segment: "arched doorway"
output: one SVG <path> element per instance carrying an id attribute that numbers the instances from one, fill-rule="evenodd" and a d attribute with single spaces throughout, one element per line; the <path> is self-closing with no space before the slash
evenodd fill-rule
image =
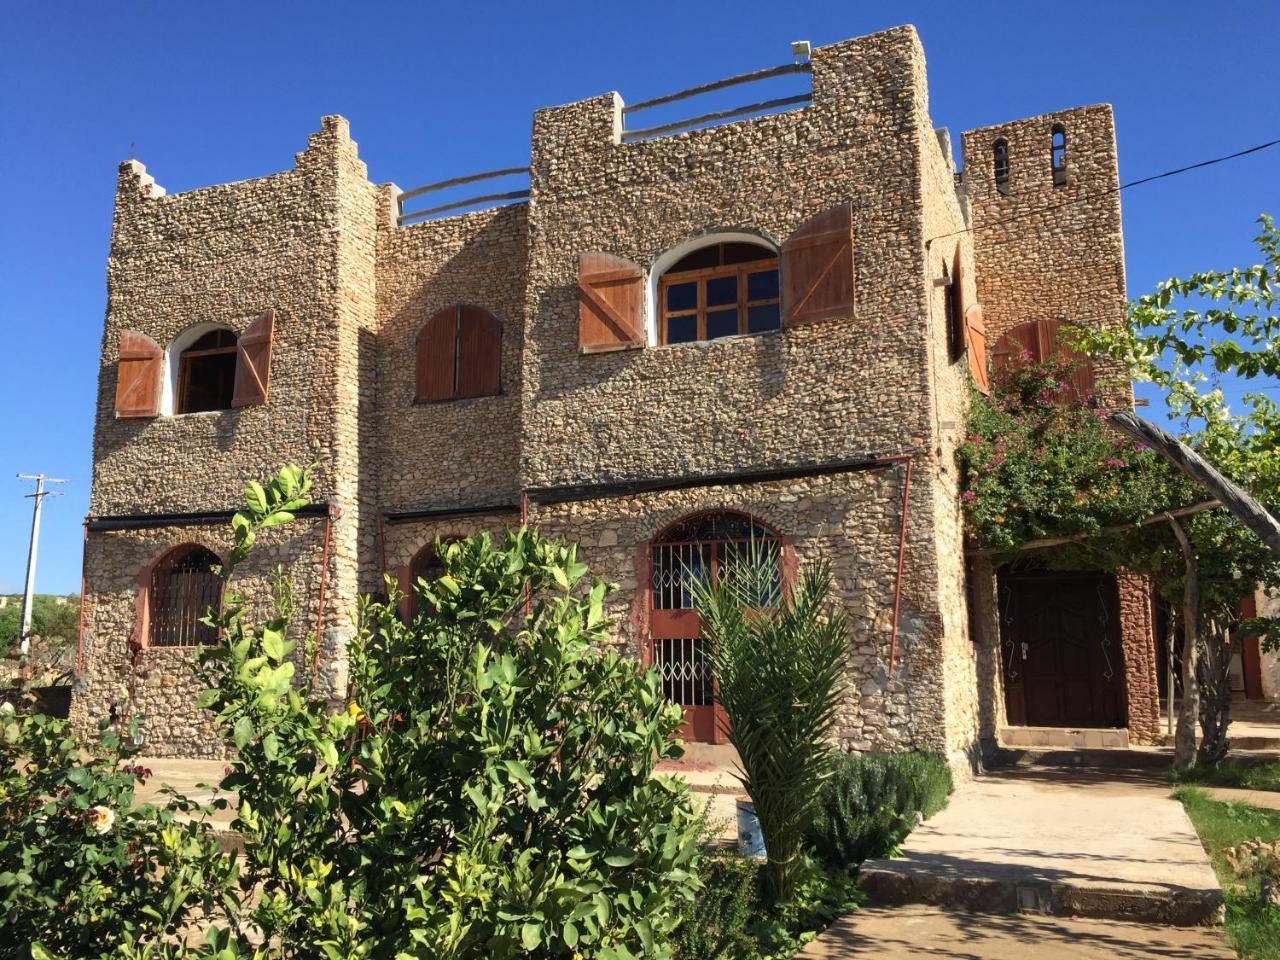
<path id="1" fill-rule="evenodd" d="M 776 602 L 782 583 L 782 542 L 777 533 L 742 512 L 722 511 L 691 516 L 671 525 L 652 542 L 650 552 L 650 618 L 646 658 L 660 676 L 663 694 L 684 709 L 685 721 L 681 734 L 685 739 L 715 743 L 724 740 L 725 718 L 715 699 L 715 686 L 709 647 L 690 587 L 693 580 L 716 581 L 726 569 L 755 550 L 763 550 L 778 566 L 773 597 L 762 598 L 763 606 Z"/>

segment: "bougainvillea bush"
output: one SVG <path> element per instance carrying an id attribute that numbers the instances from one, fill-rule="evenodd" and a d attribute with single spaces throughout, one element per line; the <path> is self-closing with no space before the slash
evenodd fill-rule
<path id="1" fill-rule="evenodd" d="M 1027 355 L 1001 369 L 994 377 L 991 396 L 974 395 L 967 427 L 968 434 L 958 453 L 963 485 L 962 500 L 968 532 L 984 548 L 1011 552 L 1028 542 L 1046 538 L 1089 536 L 1096 550 L 1105 544 L 1097 535 L 1106 528 L 1136 522 L 1168 509 L 1189 505 L 1205 498 L 1152 451 L 1135 443 L 1106 425 L 1106 411 L 1090 402 L 1090 397 L 1071 397 L 1070 374 L 1075 361 L 1061 356 L 1036 364 Z"/>

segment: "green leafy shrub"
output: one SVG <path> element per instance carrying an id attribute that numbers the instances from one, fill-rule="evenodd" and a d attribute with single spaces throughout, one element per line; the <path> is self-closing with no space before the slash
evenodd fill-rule
<path id="1" fill-rule="evenodd" d="M 921 819 L 928 819 L 945 806 L 954 785 L 950 770 L 943 757 L 921 752 L 890 754 L 852 754 L 841 757 L 834 774 L 822 787 L 818 812 L 805 836 L 808 844 L 832 867 L 848 867 L 889 854 L 905 838 Z"/>
<path id="2" fill-rule="evenodd" d="M 135 788 L 148 773 L 132 761 L 136 722 L 121 732 L 103 728 L 98 744 L 86 744 L 72 734 L 66 721 L 37 714 L 19 714 L 9 708 L 0 713 L 0 926 L 4 930 L 1 954 L 15 948 L 39 957 L 82 958 L 115 955 L 116 948 L 156 942 L 189 933 L 193 916 L 216 917 L 235 878 L 235 860 L 224 855 L 204 822 L 180 820 L 180 814 L 199 812 L 197 805 L 172 794 L 164 806 L 143 805 L 133 810 Z"/>
<path id="3" fill-rule="evenodd" d="M 753 929 L 761 909 L 759 893 L 759 867 L 756 862 L 736 855 L 715 854 L 704 857 L 701 870 L 702 885 L 697 897 L 685 907 L 674 940 L 676 956 L 684 960 L 737 960 L 758 956 L 757 943 Z"/>
<path id="4" fill-rule="evenodd" d="M 223 612 L 212 618 L 226 642 L 203 653 L 202 668 L 210 686 L 201 703 L 213 710 L 239 753 L 223 786 L 238 793 L 236 828 L 246 840 L 241 889 L 255 892 L 251 906 L 231 929 L 211 932 L 216 956 L 502 958 L 523 956 L 604 958 L 665 957 L 681 908 L 696 892 L 697 823 L 684 785 L 653 774 L 657 762 L 679 754 L 673 741 L 682 712 L 664 698 L 654 674 L 607 648 L 606 585 L 587 582 L 575 548 L 521 529 L 496 546 L 487 534 L 441 547 L 445 571 L 436 581 L 418 583 L 422 611 L 410 624 L 400 620 L 397 596 L 360 601 L 357 635 L 349 650 L 351 688 L 348 703 L 335 707 L 294 674 L 314 661 L 293 648 L 287 590 L 273 619 L 256 628 L 246 623 L 244 601 L 228 591 Z M 259 530 L 286 522 L 306 498 L 309 477 L 288 467 L 272 483 L 247 487 L 247 508 L 232 522 L 236 539 L 227 576 L 247 553 Z"/>

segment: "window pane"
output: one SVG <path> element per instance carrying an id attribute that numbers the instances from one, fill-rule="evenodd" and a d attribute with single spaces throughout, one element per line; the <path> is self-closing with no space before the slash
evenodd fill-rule
<path id="1" fill-rule="evenodd" d="M 682 343 L 697 340 L 697 315 L 685 315 L 687 316 L 671 317 L 667 319 L 667 343 Z"/>
<path id="2" fill-rule="evenodd" d="M 233 398 L 236 357 L 235 353 L 228 353 L 184 358 L 185 368 L 185 395 L 181 400 L 179 412 L 189 413 L 229 409 Z"/>
<path id="3" fill-rule="evenodd" d="M 774 299 L 779 297 L 778 272 L 774 270 L 755 272 L 748 274 L 748 287 L 747 298 L 751 301 Z"/>
<path id="4" fill-rule="evenodd" d="M 732 276 L 711 278 L 706 281 L 706 307 L 733 305 L 737 303 L 737 276 Z"/>
<path id="5" fill-rule="evenodd" d="M 738 313 L 736 309 L 712 312 L 707 313 L 707 338 L 711 339 L 738 334 Z"/>
<path id="6" fill-rule="evenodd" d="M 775 304 L 748 307 L 748 318 L 747 327 L 749 333 L 759 333 L 779 329 L 780 323 L 779 305 Z"/>
<path id="7" fill-rule="evenodd" d="M 688 254 L 666 271 L 668 273 L 677 273 L 690 270 L 721 266 L 721 245 L 715 244 L 694 251 Z"/>
<path id="8" fill-rule="evenodd" d="M 669 285 L 666 289 L 666 311 L 674 311 L 691 310 L 697 308 L 697 284 L 693 282 Z"/>

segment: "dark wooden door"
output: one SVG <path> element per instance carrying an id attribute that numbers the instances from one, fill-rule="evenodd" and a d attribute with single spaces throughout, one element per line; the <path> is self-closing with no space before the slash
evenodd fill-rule
<path id="1" fill-rule="evenodd" d="M 1123 656 L 1119 641 L 1115 578 L 1100 574 L 1044 574 L 1002 578 L 1002 647 L 1008 718 L 1015 725 L 1066 727 L 1122 727 L 1125 721 Z"/>

